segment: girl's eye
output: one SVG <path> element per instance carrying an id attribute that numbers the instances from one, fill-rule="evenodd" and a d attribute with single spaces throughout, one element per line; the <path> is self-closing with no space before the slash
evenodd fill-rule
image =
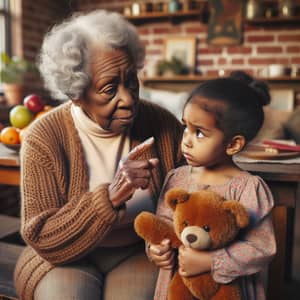
<path id="1" fill-rule="evenodd" d="M 188 131 L 188 129 L 186 125 L 183 125 L 184 134 L 185 133 L 189 132 Z"/>
<path id="2" fill-rule="evenodd" d="M 203 138 L 204 136 L 202 132 L 198 129 L 197 128 L 196 134 L 197 138 Z"/>

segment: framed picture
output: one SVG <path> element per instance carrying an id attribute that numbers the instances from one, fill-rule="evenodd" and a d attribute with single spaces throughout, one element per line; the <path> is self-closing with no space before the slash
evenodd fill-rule
<path id="1" fill-rule="evenodd" d="M 226 45 L 236 45 L 242 43 L 242 19 L 243 7 L 244 1 L 238 0 L 209 0 L 210 7 L 209 5 L 210 14 L 208 28 L 207 40 L 208 44 L 213 45 L 217 45 L 221 46 Z"/>
<path id="2" fill-rule="evenodd" d="M 195 37 L 194 37 L 167 37 L 165 40 L 165 49 L 164 56 L 165 60 L 170 61 L 172 60 L 172 57 L 174 57 L 181 61 L 184 65 L 188 68 L 189 72 L 194 72 L 195 64 L 196 39 Z"/>

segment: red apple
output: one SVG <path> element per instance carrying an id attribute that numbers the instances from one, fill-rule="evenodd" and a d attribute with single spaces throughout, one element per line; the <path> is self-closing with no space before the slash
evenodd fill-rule
<path id="1" fill-rule="evenodd" d="M 25 97 L 23 102 L 24 106 L 28 108 L 28 109 L 34 113 L 37 113 L 43 110 L 44 106 L 43 102 L 40 96 L 39 96 L 35 94 L 31 94 Z"/>

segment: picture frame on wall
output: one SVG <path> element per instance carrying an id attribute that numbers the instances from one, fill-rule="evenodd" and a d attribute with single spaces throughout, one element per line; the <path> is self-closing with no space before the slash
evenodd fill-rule
<path id="1" fill-rule="evenodd" d="M 238 0 L 209 0 L 209 18 L 207 39 L 207 43 L 210 45 L 220 46 L 233 45 L 237 45 L 242 43 L 242 24 L 244 1 Z"/>
<path id="2" fill-rule="evenodd" d="M 168 61 L 171 61 L 173 56 L 174 57 L 181 61 L 189 71 L 189 73 L 193 73 L 195 68 L 196 48 L 196 38 L 194 37 L 186 37 L 177 36 L 173 37 L 166 37 L 165 41 L 164 54 L 164 59 Z"/>

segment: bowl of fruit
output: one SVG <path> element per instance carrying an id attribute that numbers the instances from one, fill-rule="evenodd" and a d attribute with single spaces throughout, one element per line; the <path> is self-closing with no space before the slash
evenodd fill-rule
<path id="1" fill-rule="evenodd" d="M 2 128 L 0 135 L 0 140 L 3 145 L 10 149 L 15 151 L 19 151 L 21 147 L 22 141 L 24 137 L 24 134 L 30 123 L 39 118 L 49 111 L 52 107 L 48 105 L 44 105 L 44 103 L 41 97 L 35 94 L 30 94 L 24 98 L 22 105 L 17 105 L 11 108 L 9 112 L 9 117 L 10 125 Z"/>

